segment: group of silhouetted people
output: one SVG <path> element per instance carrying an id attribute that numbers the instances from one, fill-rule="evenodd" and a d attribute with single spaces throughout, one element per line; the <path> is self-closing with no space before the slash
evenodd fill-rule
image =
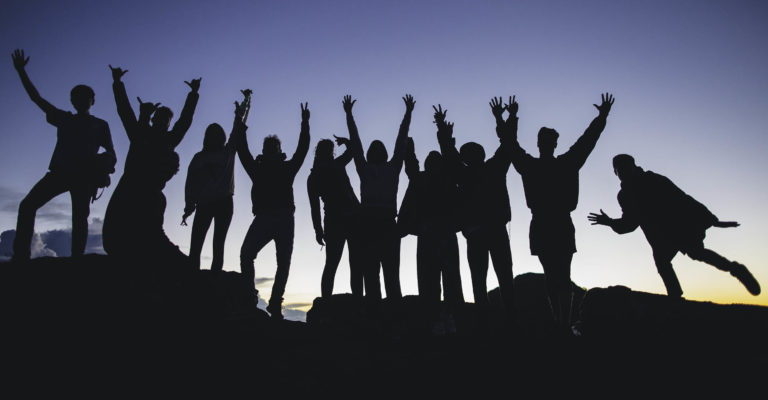
<path id="1" fill-rule="evenodd" d="M 529 241 L 531 254 L 538 257 L 545 273 L 547 294 L 555 323 L 564 329 L 570 326 L 572 305 L 571 260 L 577 249 L 571 213 L 578 205 L 579 171 L 598 142 L 615 99 L 606 92 L 597 108 L 598 114 L 568 151 L 555 156 L 559 133 L 545 126 L 538 131 L 539 158 L 528 154 L 517 141 L 518 104 L 515 98 L 493 98 L 490 103 L 499 145 L 488 159 L 482 145 L 470 141 L 457 148 L 453 123 L 446 120 L 447 110 L 433 105 L 438 149 L 428 153 L 422 170 L 408 131 L 416 101 L 409 95 L 403 97 L 405 111 L 390 158 L 383 141 L 373 140 L 365 153 L 352 112 L 356 101 L 347 95 L 342 101 L 350 138 L 334 136 L 337 146 L 344 146 L 343 154 L 335 156 L 333 140 L 319 140 L 307 186 L 316 241 L 327 248 L 321 283 L 322 297 L 330 297 L 345 243 L 348 247 L 351 291 L 374 308 L 382 298 L 381 278 L 389 300 L 402 298 L 400 283 L 400 241 L 406 234 L 416 235 L 418 291 L 436 326 L 453 330 L 453 311 L 464 302 L 459 265 L 458 231 L 464 235 L 475 301 L 481 322 L 488 318 L 489 302 L 486 283 L 490 258 L 498 280 L 507 320 L 514 320 L 512 255 L 507 227 L 511 220 L 510 199 L 506 183 L 510 165 L 521 175 L 527 207 L 531 210 Z M 282 302 L 289 273 L 294 240 L 294 181 L 310 149 L 309 110 L 306 103 L 300 105 L 301 117 L 298 145 L 290 159 L 282 150 L 278 136 L 265 136 L 260 155 L 252 156 L 246 136 L 251 90 L 244 90 L 242 103 L 235 102 L 234 120 L 229 139 L 221 125 L 212 122 L 204 132 L 203 147 L 188 164 L 182 225 L 194 213 L 189 256 L 183 253 L 165 234 L 163 226 L 166 203 L 163 187 L 181 168 L 176 148 L 190 128 L 197 103 L 201 79 L 185 82 L 190 89 L 178 120 L 171 126 L 173 111 L 157 103 L 139 101 L 138 118 L 131 106 L 122 78 L 128 70 L 111 67 L 116 108 L 130 143 L 122 175 L 109 202 L 103 225 L 104 251 L 142 269 L 150 257 L 166 276 L 200 269 L 202 245 L 210 226 L 214 224 L 212 271 L 222 271 L 225 239 L 233 216 L 235 154 L 250 178 L 253 219 L 240 250 L 240 272 L 256 299 L 254 260 L 267 243 L 275 241 L 277 269 L 267 310 L 274 318 L 282 318 Z M 85 250 L 90 202 L 98 198 L 99 189 L 108 185 L 117 160 L 107 122 L 88 114 L 96 96 L 90 87 L 78 84 L 70 94 L 76 114 L 59 110 L 41 97 L 24 71 L 29 58 L 17 49 L 11 58 L 26 91 L 57 129 L 57 143 L 47 173 L 20 203 L 13 258 L 17 261 L 29 259 L 36 211 L 55 196 L 68 191 L 72 199 L 72 256 L 81 256 Z M 710 227 L 736 227 L 739 223 L 722 221 L 665 177 L 638 167 L 632 157 L 623 153 L 613 158 L 614 171 L 622 183 L 618 199 L 624 215 L 614 220 L 602 212 L 589 214 L 589 220 L 623 234 L 641 227 L 652 248 L 654 260 L 670 297 L 679 298 L 683 293 L 670 261 L 678 251 L 730 273 L 754 295 L 761 293 L 759 284 L 744 266 L 703 247 L 704 232 Z M 360 200 L 354 192 L 345 168 L 353 160 L 360 182 Z M 400 173 L 404 165 L 409 184 L 399 208 L 397 202 Z"/>

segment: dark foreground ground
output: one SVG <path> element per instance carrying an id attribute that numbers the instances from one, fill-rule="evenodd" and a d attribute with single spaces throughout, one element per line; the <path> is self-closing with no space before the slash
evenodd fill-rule
<path id="1" fill-rule="evenodd" d="M 208 271 L 173 279 L 155 272 L 168 266 L 150 265 L 124 265 L 104 256 L 90 255 L 81 259 L 43 258 L 21 265 L 0 263 L 0 385 L 2 393 L 35 397 L 42 394 L 150 397 L 192 395 L 218 398 L 229 393 L 285 397 L 330 396 L 372 398 L 449 397 L 478 398 L 485 395 L 531 398 L 572 397 L 636 397 L 642 395 L 667 398 L 674 394 L 706 393 L 763 398 L 768 382 L 768 307 L 667 300 L 664 296 L 631 291 L 623 287 L 577 289 L 575 312 L 582 336 L 568 336 L 551 329 L 541 274 L 526 274 L 516 277 L 517 322 L 513 328 L 503 325 L 498 308 L 492 311 L 487 329 L 479 329 L 473 303 L 456 312 L 456 334 L 435 337 L 418 298 L 410 295 L 398 304 L 385 302 L 375 316 L 349 294 L 316 301 L 305 322 L 273 321 L 250 301 L 237 273 L 227 272 L 214 276 Z M 490 297 L 498 304 L 498 294 L 493 290 Z"/>

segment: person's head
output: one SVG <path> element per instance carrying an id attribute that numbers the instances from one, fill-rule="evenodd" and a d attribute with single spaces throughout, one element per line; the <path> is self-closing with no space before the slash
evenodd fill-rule
<path id="1" fill-rule="evenodd" d="M 207 128 L 205 132 L 203 146 L 203 151 L 213 151 L 221 149 L 225 146 L 226 138 L 226 134 L 224 130 L 220 125 L 216 123 L 211 123 Z"/>
<path id="2" fill-rule="evenodd" d="M 632 156 L 625 154 L 618 154 L 613 159 L 613 164 L 614 172 L 621 181 L 633 178 L 640 169 L 636 164 L 634 159 Z"/>
<path id="3" fill-rule="evenodd" d="M 388 157 L 388 153 L 386 148 L 384 144 L 379 140 L 374 140 L 370 145 L 367 152 L 366 157 L 367 161 L 371 163 L 383 163 L 387 161 Z"/>
<path id="4" fill-rule="evenodd" d="M 431 173 L 440 173 L 443 169 L 443 159 L 441 153 L 435 151 L 431 151 L 428 155 L 425 161 L 424 167 L 426 172 Z"/>
<path id="5" fill-rule="evenodd" d="M 263 139 L 262 155 L 266 158 L 271 159 L 275 159 L 284 158 L 284 155 L 281 149 L 281 142 L 279 138 L 275 135 L 268 135 Z"/>
<path id="6" fill-rule="evenodd" d="M 315 163 L 320 162 L 328 162 L 333 160 L 334 154 L 334 143 L 329 139 L 321 139 L 318 143 L 315 149 Z"/>
<path id="7" fill-rule="evenodd" d="M 76 86 L 71 90 L 70 95 L 70 99 L 72 104 L 76 111 L 80 113 L 84 113 L 88 111 L 95 101 L 95 94 L 91 87 L 81 84 Z"/>
<path id="8" fill-rule="evenodd" d="M 475 142 L 468 142 L 461 146 L 459 152 L 461 160 L 469 166 L 473 166 L 482 164 L 485 160 L 485 152 L 482 146 Z"/>
<path id="9" fill-rule="evenodd" d="M 171 120 L 173 116 L 173 112 L 167 107 L 161 105 L 153 114 L 151 120 L 151 126 L 156 129 L 159 129 L 165 131 L 169 130 Z"/>
<path id="10" fill-rule="evenodd" d="M 553 157 L 555 149 L 557 146 L 557 141 L 559 137 L 559 133 L 555 130 L 547 127 L 543 127 L 539 130 L 538 134 L 537 147 L 538 145 L 540 157 L 546 158 Z"/>

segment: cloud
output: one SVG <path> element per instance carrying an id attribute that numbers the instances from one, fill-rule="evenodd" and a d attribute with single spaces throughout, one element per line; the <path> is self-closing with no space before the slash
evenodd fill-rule
<path id="1" fill-rule="evenodd" d="M 43 207 L 39 209 L 36 215 L 36 219 L 48 222 L 71 222 L 71 206 L 70 202 L 60 195 L 47 203 Z M 6 187 L 0 186 L 0 212 L 4 212 L 16 214 L 20 203 L 26 194 L 15 191 Z"/>
<path id="2" fill-rule="evenodd" d="M 56 257 L 67 257 L 71 256 L 72 233 L 71 230 L 50 230 L 43 232 L 34 234 L 31 245 L 31 257 L 34 258 L 47 256 Z M 102 237 L 99 218 L 94 218 L 93 220 L 98 229 L 98 233 L 94 233 L 95 229 L 89 229 L 85 253 L 105 254 L 103 247 Z M 0 260 L 8 260 L 13 254 L 13 242 L 16 234 L 15 230 L 7 230 L 0 233 Z"/>
<path id="3" fill-rule="evenodd" d="M 5 261 L 9 260 L 13 254 L 13 242 L 16 234 L 15 230 L 6 230 L 0 234 L 0 260 Z M 33 236 L 31 244 L 31 257 L 34 258 L 50 256 L 51 257 L 56 257 L 57 253 L 53 250 L 47 247 L 42 239 L 40 234 L 36 233 Z"/>
<path id="4" fill-rule="evenodd" d="M 255 285 L 262 285 L 267 284 L 274 281 L 274 278 L 263 277 L 262 277 L 255 278 L 255 282 L 254 280 Z"/>
<path id="5" fill-rule="evenodd" d="M 285 307 L 288 308 L 293 308 L 297 309 L 300 308 L 309 307 L 313 305 L 312 303 L 308 303 L 304 302 L 305 303 L 291 303 L 285 304 Z"/>

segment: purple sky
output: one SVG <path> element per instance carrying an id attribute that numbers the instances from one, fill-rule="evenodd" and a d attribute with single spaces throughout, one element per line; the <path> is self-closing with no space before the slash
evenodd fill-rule
<path id="1" fill-rule="evenodd" d="M 436 146 L 430 105 L 442 102 L 456 126 L 457 142 L 478 141 L 491 153 L 497 144 L 488 103 L 491 96 L 516 94 L 520 104 L 520 144 L 536 155 L 535 134 L 540 126 L 555 127 L 561 134 L 559 153 L 568 148 L 596 114 L 592 104 L 600 101 L 600 92 L 611 91 L 617 99 L 606 130 L 581 173 L 580 204 L 573 214 L 579 252 L 574 256 L 572 280 L 585 287 L 620 284 L 657 293 L 665 292 L 641 231 L 619 237 L 606 228 L 589 226 L 585 215 L 602 208 L 613 217 L 620 212 L 615 197 L 620 185 L 609 164 L 615 153 L 633 153 L 641 166 L 666 175 L 723 219 L 741 221 L 740 229 L 709 230 L 706 245 L 747 265 L 764 285 L 768 285 L 767 194 L 768 58 L 768 4 L 757 1 L 647 1 L 632 3 L 620 1 L 548 2 L 476 1 L 193 2 L 106 1 L 48 2 L 5 0 L 0 18 L 0 43 L 8 57 L 0 66 L 0 104 L 4 128 L 0 134 L 0 230 L 13 229 L 19 200 L 45 172 L 55 141 L 55 130 L 24 92 L 9 58 L 13 49 L 22 48 L 32 57 L 27 70 L 44 98 L 60 108 L 71 109 L 67 96 L 74 84 L 87 83 L 97 92 L 93 114 L 109 121 L 120 161 L 113 181 L 120 177 L 128 143 L 114 107 L 108 63 L 130 70 L 124 78 L 131 99 L 161 102 L 179 113 L 188 87 L 182 82 L 202 75 L 201 97 L 192 127 L 179 149 L 183 170 L 167 185 L 166 231 L 184 249 L 188 249 L 190 228 L 180 226 L 186 165 L 201 147 L 204 128 L 215 121 L 230 129 L 232 104 L 243 87 L 255 90 L 248 131 L 253 152 L 260 151 L 263 135 L 278 134 L 287 153 L 294 150 L 299 129 L 299 101 L 310 102 L 312 142 L 347 132 L 340 101 L 347 92 L 358 99 L 354 112 L 365 145 L 377 137 L 391 150 L 404 107 L 399 97 L 411 92 L 417 102 L 411 129 L 420 159 Z M 304 184 L 312 162 L 311 152 L 295 182 L 297 238 L 285 302 L 306 303 L 318 295 L 323 253 L 315 243 Z M 768 294 L 752 298 L 733 277 L 680 255 L 674 261 L 687 298 L 768 304 Z M 510 227 L 515 274 L 542 270 L 537 260 L 529 255 L 527 234 L 530 214 L 525 205 L 519 176 L 511 169 L 508 179 L 513 218 Z M 237 166 L 234 222 L 228 236 L 225 269 L 237 269 L 239 247 L 250 222 L 250 180 Z M 68 197 L 63 196 L 41 210 L 37 231 L 68 228 Z M 415 237 L 403 240 L 401 275 L 404 293 L 416 294 Z M 274 276 L 274 247 L 269 244 L 256 262 L 257 276 Z M 344 260 L 337 276 L 336 292 L 348 291 L 348 269 Z M 92 217 L 102 217 L 113 187 L 92 208 Z M 473 297 L 462 245 L 462 277 L 468 300 Z M 354 188 L 359 189 L 356 173 L 349 168 Z M 408 181 L 403 173 L 400 196 Z M 497 285 L 491 272 L 489 287 Z M 211 255 L 208 241 L 203 255 Z"/>

